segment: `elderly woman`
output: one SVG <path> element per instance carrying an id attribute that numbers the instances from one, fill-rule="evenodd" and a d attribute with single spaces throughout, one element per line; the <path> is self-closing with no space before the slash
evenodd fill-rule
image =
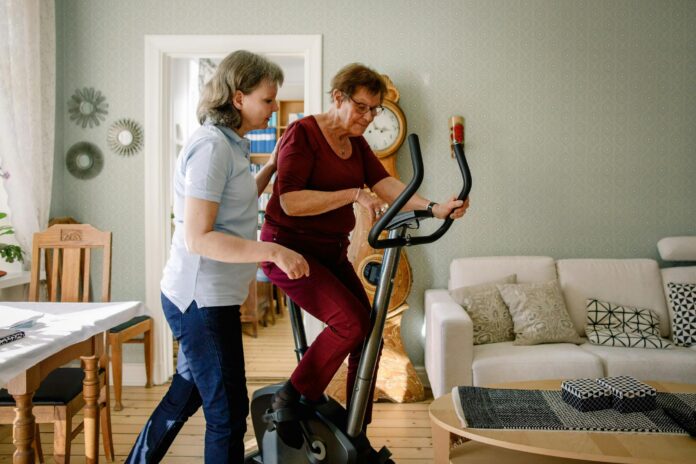
<path id="1" fill-rule="evenodd" d="M 246 51 L 236 51 L 225 58 L 203 90 L 198 109 L 198 117 L 202 126 L 194 132 L 179 156 L 174 176 L 174 217 L 176 228 L 161 285 L 163 311 L 168 323 L 179 342 L 177 371 L 168 390 L 139 435 L 126 463 L 152 463 L 161 461 L 184 423 L 202 406 L 206 420 L 205 463 L 239 463 L 243 462 L 248 401 L 241 334 L 240 306 L 246 298 L 250 281 L 254 278 L 258 260 L 272 262 L 288 276 L 308 276 L 308 264 L 300 254 L 276 244 L 256 242 L 258 193 L 263 191 L 276 167 L 274 156 L 254 179 L 249 170 L 249 141 L 243 138 L 248 131 L 266 127 L 273 112 L 277 111 L 276 94 L 284 76 L 278 66 L 262 57 Z"/>
<path id="2" fill-rule="evenodd" d="M 272 262 L 262 262 L 263 270 L 273 282 L 301 307 L 327 325 L 305 354 L 289 380 L 274 398 L 273 406 L 275 410 L 292 405 L 302 394 L 308 401 L 317 401 L 345 358 L 349 354 L 347 398 L 351 396 L 363 343 L 370 327 L 370 302 L 347 256 L 348 237 L 355 224 L 353 203 L 357 203 L 371 211 L 374 219 L 406 186 L 387 173 L 362 136 L 374 117 L 382 111 L 381 104 L 387 88 L 378 72 L 355 62 L 344 67 L 332 78 L 331 105 L 327 112 L 301 119 L 288 128 L 279 148 L 277 177 L 266 213 L 261 239 L 282 245 L 301 253 L 310 265 L 309 276 L 288 273 Z M 437 204 L 416 194 L 403 209 L 430 209 L 437 218 L 460 218 L 468 205 L 454 198 Z M 277 432 L 289 446 L 300 447 L 303 441 L 297 426 L 280 422 Z M 376 197 L 362 189 L 366 185 L 375 193 Z M 367 411 L 365 424 L 369 423 L 372 411 Z"/>

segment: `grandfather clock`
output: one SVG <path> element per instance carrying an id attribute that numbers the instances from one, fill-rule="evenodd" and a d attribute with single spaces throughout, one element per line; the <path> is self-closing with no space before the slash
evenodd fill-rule
<path id="1" fill-rule="evenodd" d="M 402 251 L 390 301 L 384 333 L 384 345 L 378 373 L 375 398 L 401 402 L 423 401 L 424 397 L 424 389 L 411 362 L 406 354 L 401 341 L 400 327 L 403 313 L 408 307 L 406 301 L 411 289 L 412 275 L 405 251 Z M 382 105 L 385 109 L 375 117 L 364 133 L 365 139 L 392 177 L 399 178 L 396 168 L 397 151 L 405 139 L 406 133 L 406 118 L 399 105 L 400 94 L 388 76 L 382 75 L 388 88 Z M 377 287 L 366 278 L 371 270 L 382 263 L 383 250 L 374 250 L 367 241 L 368 233 L 373 224 L 370 213 L 357 203 L 354 207 L 356 219 L 356 226 L 352 233 L 348 254 L 371 302 Z M 345 381 L 347 370 L 345 364 L 336 375 L 326 391 L 333 397 L 345 401 Z"/>

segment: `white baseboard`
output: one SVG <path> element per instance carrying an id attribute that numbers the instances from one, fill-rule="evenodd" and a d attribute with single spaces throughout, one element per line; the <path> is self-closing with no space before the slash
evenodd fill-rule
<path id="1" fill-rule="evenodd" d="M 122 368 L 122 386 L 145 386 L 146 382 L 145 363 L 123 363 Z M 113 386 L 113 370 L 111 370 L 110 382 Z"/>
<path id="2" fill-rule="evenodd" d="M 418 376 L 425 388 L 430 388 L 430 385 L 425 366 L 414 366 L 415 369 Z"/>

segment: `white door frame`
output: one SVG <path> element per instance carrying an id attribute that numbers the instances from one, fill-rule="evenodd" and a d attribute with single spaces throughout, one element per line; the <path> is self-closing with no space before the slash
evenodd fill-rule
<path id="1" fill-rule="evenodd" d="M 170 155 L 173 151 L 172 140 L 170 88 L 172 60 L 176 58 L 197 57 L 223 57 L 235 50 L 244 49 L 259 53 L 302 55 L 305 61 L 304 84 L 305 114 L 316 114 L 322 111 L 322 35 L 146 35 L 145 39 L 144 138 L 144 148 L 145 164 L 144 168 L 145 188 L 144 196 L 145 254 L 145 304 L 155 322 L 153 349 L 154 353 L 153 380 L 157 385 L 166 382 L 173 373 L 172 335 L 161 310 L 160 295 L 160 280 L 168 255 L 171 238 L 170 218 L 171 202 Z"/>

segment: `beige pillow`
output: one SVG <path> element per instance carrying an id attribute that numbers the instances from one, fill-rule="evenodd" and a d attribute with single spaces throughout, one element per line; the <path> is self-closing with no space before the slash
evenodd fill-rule
<path id="1" fill-rule="evenodd" d="M 513 321 L 496 285 L 516 282 L 516 275 L 512 274 L 502 279 L 492 282 L 473 286 L 461 287 L 450 291 L 452 298 L 467 311 L 473 322 L 473 344 L 477 345 L 514 340 Z"/>
<path id="2" fill-rule="evenodd" d="M 514 324 L 515 340 L 514 345 L 529 345 L 564 342 L 577 343 L 582 342 L 576 331 L 570 318 L 557 280 L 541 283 L 503 284 L 497 286 L 503 299 L 508 306 Z"/>

